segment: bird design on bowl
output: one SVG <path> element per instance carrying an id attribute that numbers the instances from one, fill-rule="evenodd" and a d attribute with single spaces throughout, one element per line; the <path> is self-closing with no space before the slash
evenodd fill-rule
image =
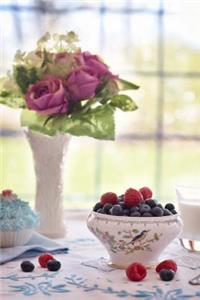
<path id="1" fill-rule="evenodd" d="M 146 238 L 148 233 L 150 230 L 142 230 L 140 233 L 133 237 L 131 241 L 128 243 L 126 244 L 129 245 L 129 244 L 133 245 L 137 242 L 141 242 L 142 241 Z"/>

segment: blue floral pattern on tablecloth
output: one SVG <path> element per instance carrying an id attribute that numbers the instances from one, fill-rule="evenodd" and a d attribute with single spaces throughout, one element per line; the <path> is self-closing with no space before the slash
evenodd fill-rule
<path id="1" fill-rule="evenodd" d="M 171 300 L 178 299 L 176 300 L 184 299 L 195 298 L 200 298 L 200 290 L 192 294 L 190 293 L 184 292 L 182 288 L 178 288 L 173 290 L 164 291 L 158 286 L 152 286 L 152 290 L 139 290 L 139 289 L 134 292 L 129 292 L 123 289 L 121 290 L 117 290 L 111 287 L 112 286 L 103 287 L 99 284 L 92 284 L 88 283 L 88 280 L 83 278 L 78 275 L 74 274 L 65 277 L 62 284 L 54 284 L 51 278 L 59 273 L 49 275 L 47 272 L 39 276 L 21 276 L 21 277 L 16 274 L 11 275 L 7 277 L 1 277 L 0 279 L 9 279 L 12 281 L 20 281 L 20 279 L 27 279 L 23 284 L 15 284 L 9 285 L 10 291 L 17 294 L 22 294 L 25 296 L 31 296 L 40 293 L 47 296 L 51 296 L 60 293 L 69 293 L 73 290 L 69 286 L 78 288 L 87 293 L 94 293 L 96 292 L 104 294 L 111 295 L 115 296 L 119 298 L 137 298 L 149 300 L 161 299 L 166 300 Z M 50 278 L 50 281 L 41 281 L 34 284 L 26 281 L 45 277 L 46 280 Z"/>
<path id="2" fill-rule="evenodd" d="M 102 254 L 102 248 L 95 240 L 89 239 L 80 239 L 70 242 L 70 254 L 59 254 L 58 257 L 62 262 L 62 269 L 56 272 L 50 272 L 37 267 L 37 258 L 35 262 L 36 267 L 33 273 L 23 273 L 19 268 L 19 261 L 12 262 L 10 267 L 8 263 L 7 273 L 0 277 L 2 289 L 0 292 L 0 298 L 7 300 L 11 300 L 15 294 L 20 300 L 29 297 L 39 300 L 50 298 L 54 300 L 61 299 L 73 300 L 78 299 L 85 300 L 99 298 L 103 300 L 118 299 L 165 300 L 171 300 L 200 299 L 200 287 L 189 286 L 188 281 L 183 282 L 183 276 L 189 272 L 191 273 L 191 277 L 199 272 L 200 262 L 198 263 L 199 255 L 189 255 L 180 248 L 180 251 L 174 252 L 173 247 L 169 249 L 165 256 L 172 257 L 179 262 L 180 278 L 176 276 L 172 282 L 164 282 L 160 281 L 158 276 L 155 275 L 153 269 L 148 275 L 144 282 L 134 283 L 128 281 L 125 276 L 122 270 L 113 269 L 107 265 L 108 260 L 99 255 L 99 259 L 92 255 L 94 248 Z M 178 243 L 173 245 L 178 248 Z"/>

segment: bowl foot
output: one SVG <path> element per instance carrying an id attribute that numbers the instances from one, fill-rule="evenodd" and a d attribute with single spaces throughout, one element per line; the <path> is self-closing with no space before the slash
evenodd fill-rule
<path id="1" fill-rule="evenodd" d="M 110 261 L 107 262 L 107 263 L 109 267 L 111 267 L 117 269 L 121 269 L 125 270 L 127 267 L 128 266 L 113 263 Z M 145 265 L 147 269 L 155 269 L 156 265 L 155 263 L 150 263 L 146 265 Z"/>
<path id="2" fill-rule="evenodd" d="M 116 269 L 126 269 L 126 267 L 122 265 L 115 264 L 110 261 L 107 263 L 108 265 L 109 266 Z"/>

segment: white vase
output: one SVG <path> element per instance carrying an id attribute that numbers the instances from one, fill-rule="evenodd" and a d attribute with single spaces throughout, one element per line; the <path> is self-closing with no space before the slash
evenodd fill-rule
<path id="1" fill-rule="evenodd" d="M 36 179 L 36 186 L 35 209 L 40 215 L 40 221 L 39 232 L 51 238 L 57 238 L 64 237 L 66 232 L 66 228 L 64 220 L 63 195 L 63 169 L 65 156 L 70 139 L 70 135 L 57 135 L 52 137 L 29 130 L 26 133 L 33 155 Z"/>

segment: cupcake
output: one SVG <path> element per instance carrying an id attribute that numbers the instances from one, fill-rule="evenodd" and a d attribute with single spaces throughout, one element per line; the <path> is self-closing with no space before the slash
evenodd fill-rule
<path id="1" fill-rule="evenodd" d="M 36 227 L 38 226 L 39 218 L 38 214 L 32 210 L 27 202 L 23 201 L 15 194 L 10 190 L 3 190 L 0 196 L 0 248 L 12 247 L 26 244 L 30 239 Z"/>

